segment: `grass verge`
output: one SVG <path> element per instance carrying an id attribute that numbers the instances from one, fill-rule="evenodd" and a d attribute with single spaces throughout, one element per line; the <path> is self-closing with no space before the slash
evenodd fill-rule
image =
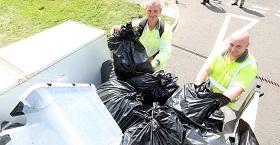
<path id="1" fill-rule="evenodd" d="M 108 36 L 111 27 L 117 24 L 123 24 L 131 19 L 140 18 L 144 16 L 144 9 L 139 6 L 129 2 L 126 0 L 0 0 L 0 48 L 14 42 L 25 38 L 49 28 L 69 20 L 79 21 L 80 22 L 97 27 L 106 31 Z M 168 21 L 166 22 L 172 23 L 169 17 L 163 17 Z"/>

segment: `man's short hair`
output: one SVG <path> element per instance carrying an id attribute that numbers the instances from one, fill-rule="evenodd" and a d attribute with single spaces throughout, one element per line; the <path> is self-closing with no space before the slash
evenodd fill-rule
<path id="1" fill-rule="evenodd" d="M 147 5 L 151 4 L 152 5 L 159 5 L 160 9 L 162 9 L 162 5 L 160 0 L 148 0 L 146 3 L 146 7 L 147 9 Z"/>

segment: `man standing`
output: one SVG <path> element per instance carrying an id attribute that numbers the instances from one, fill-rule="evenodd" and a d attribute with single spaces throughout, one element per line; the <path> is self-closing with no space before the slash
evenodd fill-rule
<path id="1" fill-rule="evenodd" d="M 160 18 L 162 10 L 162 4 L 161 6 L 160 0 L 150 0 L 146 3 L 146 7 L 145 9 L 146 13 L 146 17 L 142 19 L 134 20 L 132 23 L 133 26 L 140 26 L 141 32 L 140 42 L 142 43 L 145 48 L 151 62 L 152 66 L 156 71 L 164 69 L 168 60 L 170 59 L 171 53 L 171 48 L 172 30 L 171 28 L 164 20 Z M 120 30 L 120 26 L 115 26 L 113 31 Z"/>
<path id="2" fill-rule="evenodd" d="M 217 93 L 221 93 L 228 97 L 231 101 L 227 107 L 234 108 L 235 104 L 242 92 L 246 92 L 256 77 L 257 71 L 257 66 L 255 58 L 248 52 L 249 40 L 249 36 L 247 32 L 237 32 L 230 36 L 229 45 L 227 49 L 222 53 L 212 59 L 207 60 L 201 69 L 196 78 L 195 83 L 196 85 L 200 85 L 200 84 L 208 79 L 210 80 L 212 90 Z"/>
<path id="3" fill-rule="evenodd" d="M 239 7 L 239 8 L 243 8 L 243 7 L 245 0 L 241 0 Z M 230 5 L 237 5 L 239 0 L 235 0 L 235 2 Z"/>

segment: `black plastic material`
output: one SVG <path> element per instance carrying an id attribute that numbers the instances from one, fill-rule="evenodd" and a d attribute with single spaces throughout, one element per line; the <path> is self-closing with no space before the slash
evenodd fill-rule
<path id="1" fill-rule="evenodd" d="M 170 73 L 165 73 L 162 69 L 161 71 L 155 72 L 152 74 L 147 73 L 143 75 L 131 78 L 126 81 L 133 86 L 138 91 L 143 93 L 145 97 L 144 99 L 144 103 L 147 104 L 152 105 L 153 102 L 159 102 L 162 106 L 166 102 L 179 87 L 176 82 L 177 82 L 178 78 L 174 75 Z"/>
<path id="2" fill-rule="evenodd" d="M 142 98 L 136 91 L 133 87 L 125 82 L 124 82 L 117 80 L 110 80 L 105 83 L 101 84 L 97 89 L 97 92 L 103 102 L 111 114 L 114 119 L 122 130 L 123 131 L 139 119 L 139 117 L 138 117 L 133 114 L 133 110 L 137 109 L 144 108 L 141 101 L 140 101 Z"/>
<path id="3" fill-rule="evenodd" d="M 6 130 L 18 127 L 23 126 L 23 124 L 19 123 L 14 123 L 7 121 L 0 121 L 0 133 L 4 130 Z"/>
<path id="4" fill-rule="evenodd" d="M 10 115 L 14 117 L 17 116 L 25 115 L 24 114 L 23 112 L 24 104 L 20 101 L 16 106 L 11 112 Z"/>
<path id="5" fill-rule="evenodd" d="M 230 99 L 223 95 L 222 94 L 214 93 L 211 91 L 209 82 L 206 82 L 199 86 L 195 86 L 197 85 L 191 83 L 187 84 L 182 87 L 179 88 L 172 96 L 172 97 L 167 100 L 166 105 L 176 109 L 181 112 L 187 117 L 199 124 L 204 124 L 210 116 L 210 119 L 214 119 L 218 117 L 222 117 L 222 118 L 218 118 L 218 120 L 223 120 L 223 116 L 224 115 L 218 115 L 219 113 L 215 115 L 216 117 L 210 115 L 212 114 L 221 107 L 229 103 Z M 211 124 L 211 121 L 208 123 Z"/>
<path id="6" fill-rule="evenodd" d="M 235 136 L 235 138 L 230 141 L 231 145 L 259 145 L 259 144 L 255 135 L 247 122 L 246 122 L 242 119 L 240 119 L 239 122 Z"/>
<path id="7" fill-rule="evenodd" d="M 216 110 L 211 114 L 204 119 L 204 125 L 209 129 L 215 132 L 222 132 L 224 123 L 224 119 L 225 117 L 223 112 L 219 109 L 220 110 Z"/>
<path id="8" fill-rule="evenodd" d="M 207 131 L 199 129 L 191 125 L 187 125 L 190 127 L 186 128 L 185 126 L 186 130 L 184 144 L 185 145 L 227 145 L 223 135 L 221 134 L 210 131 Z"/>
<path id="9" fill-rule="evenodd" d="M 124 26 L 121 27 L 121 31 L 119 32 L 114 33 L 112 37 L 109 38 L 108 42 L 108 46 L 112 52 L 113 54 L 114 65 L 115 67 L 117 76 L 121 79 L 125 79 L 136 75 L 141 75 L 145 73 L 152 73 L 153 69 L 149 60 L 148 56 L 144 47 L 139 40 L 139 35 L 138 31 L 134 30 L 132 26 L 131 21 Z"/>
<path id="10" fill-rule="evenodd" d="M 113 61 L 112 60 L 108 60 L 106 61 L 102 64 L 101 71 L 101 82 L 103 83 L 107 81 L 117 79 L 116 72 L 115 74 L 115 69 L 113 63 Z"/>
<path id="11" fill-rule="evenodd" d="M 150 110 L 145 113 L 140 114 L 138 111 L 137 115 L 143 119 L 139 122 L 130 127 L 125 131 L 121 145 L 181 145 L 183 142 L 184 134 L 184 129 L 176 113 L 173 109 L 166 106 L 162 106 L 154 105 L 154 107 Z"/>
<path id="12" fill-rule="evenodd" d="M 7 135 L 0 136 L 0 145 L 5 145 L 11 141 L 11 139 L 10 135 L 6 134 Z"/>

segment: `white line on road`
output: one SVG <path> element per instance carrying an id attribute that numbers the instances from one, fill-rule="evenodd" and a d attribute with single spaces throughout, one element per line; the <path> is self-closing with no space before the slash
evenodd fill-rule
<path id="1" fill-rule="evenodd" d="M 247 31 L 248 30 L 260 21 L 260 20 L 253 18 L 251 18 L 243 16 L 230 13 L 227 13 L 232 17 L 236 17 L 242 19 L 244 19 L 252 22 L 250 23 L 241 29 L 239 30 L 242 31 Z"/>
<path id="2" fill-rule="evenodd" d="M 228 27 L 231 17 L 231 15 L 229 14 L 227 14 L 223 24 L 222 25 L 222 26 L 217 38 L 211 53 L 210 52 L 210 57 L 208 58 L 211 58 L 211 56 L 216 56 L 214 55 L 218 52 L 216 51 L 219 51 L 219 47 L 223 44 L 223 40 L 226 33 L 226 31 Z"/>
<path id="3" fill-rule="evenodd" d="M 232 0 L 228 1 L 225 5 L 231 6 L 232 2 L 233 4 L 234 2 L 235 1 Z"/>
<path id="4" fill-rule="evenodd" d="M 271 9 L 263 7 L 255 5 L 254 5 L 251 7 L 264 10 L 269 11 Z"/>
<path id="5" fill-rule="evenodd" d="M 256 12 L 265 14 L 266 12 L 266 11 L 254 9 L 252 8 L 246 8 L 252 11 L 255 11 Z"/>

